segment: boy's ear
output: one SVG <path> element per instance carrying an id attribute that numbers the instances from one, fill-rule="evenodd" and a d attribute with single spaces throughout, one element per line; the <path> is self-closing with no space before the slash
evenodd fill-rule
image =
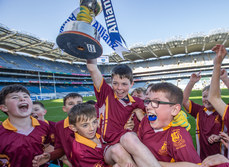
<path id="1" fill-rule="evenodd" d="M 63 105 L 62 110 L 67 113 L 67 110 L 65 106 L 64 107 Z"/>
<path id="2" fill-rule="evenodd" d="M 47 112 L 47 110 L 44 110 L 45 115 Z"/>
<path id="3" fill-rule="evenodd" d="M 71 124 L 70 123 L 69 127 L 72 131 L 77 132 L 77 130 L 75 126 Z"/>
<path id="4" fill-rule="evenodd" d="M 7 112 L 8 110 L 7 106 L 3 104 L 1 105 L 0 106 L 0 110 L 4 111 L 2 112 Z"/>
<path id="5" fill-rule="evenodd" d="M 175 116 L 179 113 L 181 109 L 181 105 L 180 104 L 176 104 L 173 106 L 173 110 L 171 111 L 171 115 L 174 116 Z"/>

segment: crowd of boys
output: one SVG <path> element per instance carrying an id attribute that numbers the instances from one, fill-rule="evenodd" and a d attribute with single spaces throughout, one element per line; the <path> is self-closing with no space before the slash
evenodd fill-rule
<path id="1" fill-rule="evenodd" d="M 46 112 L 44 105 L 39 102 L 32 102 L 30 94 L 26 88 L 20 85 L 10 85 L 3 88 L 0 92 L 0 109 L 9 116 L 0 126 L 0 166 L 22 167 L 55 166 L 63 166 L 63 163 L 71 167 L 106 167 L 110 166 L 119 167 L 130 167 L 189 166 L 219 166 L 224 167 L 229 166 L 229 162 L 226 151 L 222 152 L 222 144 L 227 148 L 228 137 L 226 129 L 229 129 L 229 106 L 221 99 L 219 82 L 221 78 L 226 85 L 229 86 L 229 79 L 225 70 L 221 70 L 221 64 L 227 52 L 223 45 L 216 45 L 212 50 L 216 52 L 216 56 L 214 62 L 214 68 L 211 82 L 211 86 L 203 89 L 202 96 L 203 106 L 196 104 L 188 99 L 194 84 L 200 80 L 200 73 L 192 74 L 184 92 L 176 86 L 168 82 L 160 83 L 150 84 L 145 91 L 143 88 L 137 88 L 129 96 L 129 90 L 134 85 L 132 70 L 125 64 L 118 65 L 112 70 L 111 77 L 111 85 L 107 84 L 100 71 L 97 66 L 96 58 L 87 60 L 87 67 L 93 81 L 97 102 L 90 101 L 83 103 L 83 97 L 77 93 L 69 93 L 63 100 L 64 104 L 62 110 L 68 114 L 67 118 L 56 123 L 44 119 Z M 190 126 L 187 119 L 187 115 L 182 110 L 182 105 L 189 114 L 196 118 L 197 150 L 195 148 L 192 141 L 191 135 L 189 134 Z"/>

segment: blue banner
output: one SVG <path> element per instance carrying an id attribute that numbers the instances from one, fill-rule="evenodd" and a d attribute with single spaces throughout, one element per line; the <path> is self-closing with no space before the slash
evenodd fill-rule
<path id="1" fill-rule="evenodd" d="M 65 26 L 68 22 L 75 21 L 78 19 L 76 18 L 78 13 L 80 12 L 80 7 L 79 7 L 73 11 L 67 19 L 62 25 L 59 31 L 59 33 L 62 33 L 64 30 Z"/>
<path id="2" fill-rule="evenodd" d="M 113 8 L 111 1 L 112 0 L 102 0 L 101 2 L 103 10 L 105 21 L 107 28 L 110 38 L 112 44 L 114 44 L 116 40 L 117 41 L 121 43 L 121 40 L 119 32 L 118 27 L 115 16 Z"/>
<path id="3" fill-rule="evenodd" d="M 123 59 L 124 59 L 123 55 L 122 54 L 123 51 L 128 52 L 130 51 L 122 45 L 122 41 L 119 33 L 118 28 L 114 14 L 114 12 L 110 0 L 103 0 L 103 6 L 104 4 L 103 10 L 105 18 L 106 23 L 107 25 L 107 29 L 102 26 L 97 20 L 93 19 L 92 23 L 91 24 L 98 32 L 100 36 L 107 44 L 108 45 Z M 73 11 L 67 19 L 62 25 L 59 31 L 59 33 L 61 33 L 65 31 L 65 27 L 68 23 L 73 21 L 77 21 L 77 15 L 80 11 L 80 7 Z M 106 12 L 106 17 L 105 15 Z"/>
<path id="4" fill-rule="evenodd" d="M 98 21 L 94 19 L 91 24 L 98 32 L 100 36 L 107 44 L 108 45 L 123 59 L 125 58 L 122 56 L 122 52 L 125 51 L 125 52 L 129 52 L 129 50 L 122 46 L 122 43 L 121 43 L 116 40 L 115 43 L 112 44 L 111 39 L 106 29 L 106 28 L 103 27 Z"/>

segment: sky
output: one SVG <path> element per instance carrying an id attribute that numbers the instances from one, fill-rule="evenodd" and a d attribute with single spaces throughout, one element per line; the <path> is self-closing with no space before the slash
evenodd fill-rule
<path id="1" fill-rule="evenodd" d="M 218 30 L 229 30 L 229 0 L 111 0 L 119 30 L 119 32 L 126 42 L 128 49 L 138 44 L 146 45 L 151 41 L 158 41 L 165 42 L 177 38 L 181 38 L 186 39 L 191 35 L 200 33 L 206 35 Z M 79 6 L 79 0 L 0 0 L 0 23 L 9 28 L 17 31 L 31 34 L 43 40 L 55 42 L 61 26 L 72 12 Z M 114 51 L 108 47 L 106 43 L 100 41 L 103 47 L 103 54 L 108 55 Z M 95 18 L 105 27 L 105 25 L 103 13 L 101 13 Z"/>

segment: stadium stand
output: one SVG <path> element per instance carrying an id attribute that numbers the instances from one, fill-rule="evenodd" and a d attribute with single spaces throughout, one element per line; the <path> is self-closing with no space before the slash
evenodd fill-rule
<path id="1" fill-rule="evenodd" d="M 93 95 L 93 84 L 85 64 L 85 60 L 80 59 L 64 53 L 58 48 L 52 48 L 55 44 L 47 41 L 43 41 L 30 35 L 12 31 L 5 26 L 0 25 L 0 88 L 8 84 L 17 83 L 25 85 L 31 93 L 34 100 L 38 99 L 61 98 L 69 92 L 79 92 L 85 96 L 89 96 Z M 118 63 L 127 63 L 133 70 L 135 83 L 131 91 L 136 87 L 146 87 L 149 83 L 165 81 L 171 82 L 177 85 L 183 89 L 187 83 L 191 73 L 202 71 L 202 78 L 195 88 L 198 89 L 209 83 L 213 67 L 213 61 L 215 54 L 209 50 L 216 44 L 224 44 L 228 49 L 229 45 L 229 32 L 216 32 L 216 33 L 204 36 L 191 37 L 187 39 L 175 39 L 164 43 L 152 42 L 147 45 L 140 45 L 130 48 L 130 52 L 123 54 L 125 59 L 121 59 L 117 54 L 113 53 L 109 56 L 109 64 L 101 64 L 99 67 L 106 80 L 110 80 L 110 74 L 113 67 Z M 223 63 L 223 68 L 229 69 L 229 57 L 227 57 Z"/>

